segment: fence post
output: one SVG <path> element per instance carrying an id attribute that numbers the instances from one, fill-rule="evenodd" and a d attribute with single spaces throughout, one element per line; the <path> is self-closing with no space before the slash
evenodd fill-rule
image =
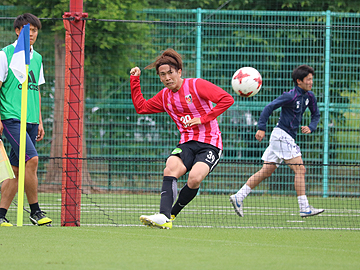
<path id="1" fill-rule="evenodd" d="M 61 226 L 80 226 L 81 204 L 81 196 L 83 159 L 84 117 L 84 56 L 85 34 L 85 19 L 89 14 L 83 12 L 83 0 L 70 0 L 70 12 L 65 12 L 63 16 L 66 33 L 65 40 L 66 55 L 65 64 L 65 74 L 64 107 L 63 156 L 62 198 L 61 219 Z"/>
<path id="2" fill-rule="evenodd" d="M 201 47 L 201 34 L 202 30 L 201 23 L 202 18 L 201 17 L 201 12 L 202 14 L 201 8 L 197 8 L 197 29 L 196 50 L 196 77 L 199 78 L 201 77 L 201 58 L 202 54 Z"/>
<path id="3" fill-rule="evenodd" d="M 323 162 L 324 166 L 323 171 L 323 196 L 324 198 L 328 197 L 328 168 L 329 146 L 329 107 L 330 99 L 329 97 L 330 93 L 329 89 L 330 79 L 330 64 L 331 58 L 330 60 L 331 36 L 331 11 L 327 10 L 326 13 L 326 27 L 325 50 L 325 79 L 324 83 L 325 88 L 324 99 L 324 153 Z"/>

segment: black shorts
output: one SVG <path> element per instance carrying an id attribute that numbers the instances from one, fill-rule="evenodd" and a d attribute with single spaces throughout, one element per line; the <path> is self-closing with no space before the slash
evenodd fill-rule
<path id="1" fill-rule="evenodd" d="M 210 144 L 200 142 L 196 141 L 190 141 L 185 143 L 177 145 L 177 147 L 171 152 L 170 156 L 178 156 L 183 162 L 189 172 L 193 166 L 197 162 L 202 162 L 206 163 L 209 167 L 211 172 L 217 165 L 222 154 L 222 150 Z"/>

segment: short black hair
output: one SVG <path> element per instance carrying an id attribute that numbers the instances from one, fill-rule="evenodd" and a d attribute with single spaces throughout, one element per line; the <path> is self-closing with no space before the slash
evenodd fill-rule
<path id="1" fill-rule="evenodd" d="M 25 25 L 29 23 L 39 29 L 41 29 L 42 26 L 40 20 L 34 15 L 30 13 L 24 13 L 24 14 L 17 16 L 17 17 L 14 22 L 14 29 L 20 29 Z"/>
<path id="2" fill-rule="evenodd" d="M 311 67 L 307 65 L 301 65 L 294 69 L 292 74 L 292 78 L 295 85 L 299 85 L 297 83 L 297 79 L 303 81 L 303 79 L 311 73 L 313 76 L 314 74 L 314 69 Z"/>

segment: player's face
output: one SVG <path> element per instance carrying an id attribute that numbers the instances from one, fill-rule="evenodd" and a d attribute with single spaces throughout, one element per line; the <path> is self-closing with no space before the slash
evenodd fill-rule
<path id="1" fill-rule="evenodd" d="M 313 76 L 310 72 L 302 81 L 298 79 L 297 82 L 299 87 L 305 91 L 310 91 L 312 89 L 313 81 Z"/>
<path id="2" fill-rule="evenodd" d="M 30 45 L 33 45 L 35 42 L 37 38 L 38 34 L 38 28 L 31 24 L 30 25 Z M 15 31 L 17 35 L 18 37 L 22 29 L 22 27 L 19 29 L 15 29 Z"/>
<path id="3" fill-rule="evenodd" d="M 181 77 L 181 72 L 182 70 L 180 69 L 177 71 L 172 67 L 168 65 L 162 65 L 158 68 L 159 76 L 161 81 L 164 85 L 166 87 L 174 92 L 178 91 L 181 87 L 183 80 Z"/>

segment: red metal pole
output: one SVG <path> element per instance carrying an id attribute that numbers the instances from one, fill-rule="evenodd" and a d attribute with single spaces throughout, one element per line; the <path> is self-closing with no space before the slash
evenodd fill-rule
<path id="1" fill-rule="evenodd" d="M 65 117 L 64 122 L 66 134 L 64 149 L 64 157 L 67 161 L 64 163 L 63 186 L 61 226 L 80 226 L 81 187 L 82 177 L 82 151 L 83 129 L 84 96 L 83 85 L 84 78 L 83 77 L 84 71 L 83 67 L 84 59 L 84 48 L 85 20 L 81 20 L 87 16 L 87 13 L 83 13 L 83 0 L 70 0 L 70 12 L 65 12 L 63 17 L 71 24 L 68 30 L 70 38 L 68 42 L 71 42 L 70 51 L 66 56 L 71 58 L 66 62 L 71 64 L 65 68 L 70 68 L 68 73 L 70 78 L 64 79 L 67 83 L 65 91 L 66 101 L 67 104 L 64 104 L 64 113 Z"/>
<path id="2" fill-rule="evenodd" d="M 83 11 L 83 0 L 70 0 L 70 13 L 82 13 Z"/>

